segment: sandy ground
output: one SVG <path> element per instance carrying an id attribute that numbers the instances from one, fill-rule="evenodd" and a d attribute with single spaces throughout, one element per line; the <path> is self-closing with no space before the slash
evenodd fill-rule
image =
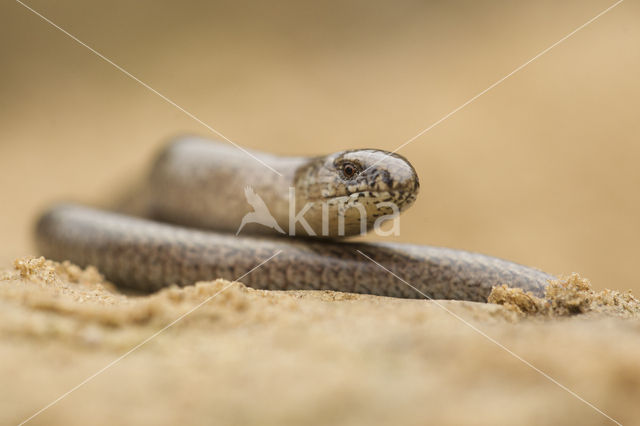
<path id="1" fill-rule="evenodd" d="M 491 304 L 413 301 L 329 293 L 254 291 L 237 283 L 33 419 L 30 424 L 426 424 L 612 424 L 610 420 L 578 397 L 625 425 L 640 422 L 640 326 L 637 301 L 625 291 L 640 294 L 637 263 L 640 234 L 640 119 L 640 2 L 626 1 L 399 151 L 412 161 L 423 183 L 416 205 L 402 216 L 400 241 L 445 246 L 487 253 L 562 275 L 576 271 L 591 280 L 593 290 L 577 277 L 550 293 L 550 305 L 507 290 L 495 291 Z M 311 155 L 351 148 L 371 147 L 392 150 L 614 3 L 610 1 L 373 2 L 356 0 L 328 2 L 125 1 L 95 2 L 34 0 L 27 3 L 242 146 L 283 154 Z M 37 254 L 31 242 L 31 227 L 40 210 L 60 199 L 103 204 L 112 201 L 141 176 L 164 139 L 182 133 L 216 136 L 13 1 L 0 4 L 0 264 L 0 399 L 0 423 L 17 423 L 27 418 L 226 286 L 222 281 L 142 296 L 120 294 L 94 272 L 27 259 L 12 266 L 14 259 Z M 505 347 L 550 376 L 546 377 L 507 352 Z"/>
<path id="2" fill-rule="evenodd" d="M 22 258 L 0 275 L 0 376 L 5 385 L 0 388 L 0 422 L 4 424 L 18 424 L 71 389 L 71 393 L 32 420 L 30 424 L 337 424 L 344 425 L 361 424 L 612 424 L 603 413 L 624 424 L 634 424 L 640 416 L 640 364 L 640 302 L 628 293 L 594 292 L 587 281 L 575 276 L 554 284 L 546 294 L 550 303 L 504 288 L 495 290 L 489 304 L 453 301 L 406 300 L 327 292 L 289 292 L 259 291 L 221 280 L 183 288 L 170 288 L 150 296 L 128 296 L 118 293 L 94 270 L 32 258 Z"/>

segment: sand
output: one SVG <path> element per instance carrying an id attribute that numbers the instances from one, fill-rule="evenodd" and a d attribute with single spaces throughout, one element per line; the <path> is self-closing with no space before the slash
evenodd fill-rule
<path id="1" fill-rule="evenodd" d="M 31 420 L 30 424 L 308 424 L 612 424 L 605 415 L 628 425 L 640 418 L 640 363 L 640 302 L 630 292 L 594 291 L 587 280 L 575 274 L 552 284 L 547 292 L 548 302 L 506 287 L 496 288 L 487 303 L 393 299 L 374 296 L 312 291 L 260 291 L 219 279 L 183 288 L 169 288 L 152 295 L 128 295 L 119 292 L 95 270 L 26 256 L 0 274 L 0 418 L 0 424 L 18 424 L 69 391 L 74 391 Z"/>

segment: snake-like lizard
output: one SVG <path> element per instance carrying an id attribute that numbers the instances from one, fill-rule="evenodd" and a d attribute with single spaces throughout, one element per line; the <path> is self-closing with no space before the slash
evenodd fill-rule
<path id="1" fill-rule="evenodd" d="M 485 255 L 446 248 L 395 243 L 358 243 L 336 241 L 339 237 L 353 235 L 376 228 L 378 218 L 392 220 L 415 201 L 419 187 L 417 174 L 409 162 L 400 155 L 373 149 L 350 150 L 319 157 L 286 157 L 251 151 L 247 154 L 230 146 L 193 137 L 184 137 L 168 145 L 155 160 L 150 176 L 147 218 L 72 204 L 58 204 L 43 214 L 36 225 L 36 241 L 42 254 L 55 260 L 69 260 L 82 266 L 94 265 L 110 280 L 123 286 L 152 291 L 173 284 L 184 286 L 203 280 L 222 278 L 234 280 L 250 271 L 241 281 L 254 288 L 283 290 L 296 289 L 320 289 L 398 297 L 486 301 L 493 285 L 507 284 L 542 296 L 547 282 L 555 277 L 539 270 Z M 233 235 L 251 210 L 244 195 L 254 195 L 266 205 L 272 220 L 268 227 L 254 223 L 245 224 L 239 236 Z M 286 229 L 296 237 L 278 235 Z M 260 162 L 280 172 L 275 174 Z"/>

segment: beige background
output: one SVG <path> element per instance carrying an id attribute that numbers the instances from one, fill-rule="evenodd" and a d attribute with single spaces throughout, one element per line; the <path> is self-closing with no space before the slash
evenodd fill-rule
<path id="1" fill-rule="evenodd" d="M 371 147 L 392 150 L 612 4 L 608 1 L 532 2 L 264 2 L 94 2 L 66 1 L 53 3 L 33 0 L 28 4 L 242 146 L 285 154 L 316 154 L 348 148 Z M 577 271 L 592 279 L 596 288 L 640 289 L 635 269 L 640 237 L 640 167 L 640 81 L 640 6 L 628 0 L 400 151 L 413 162 L 421 178 L 422 191 L 415 206 L 403 216 L 401 241 L 455 247 L 497 255 L 557 273 Z M 38 211 L 59 198 L 95 202 L 115 196 L 137 177 L 161 142 L 171 135 L 188 132 L 214 137 L 203 127 L 15 2 L 0 5 L 0 74 L 0 154 L 2 207 L 0 260 L 5 265 L 14 257 L 33 252 L 29 230 Z"/>

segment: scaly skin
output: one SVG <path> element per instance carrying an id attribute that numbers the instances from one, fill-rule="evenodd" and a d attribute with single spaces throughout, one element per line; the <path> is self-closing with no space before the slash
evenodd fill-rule
<path id="1" fill-rule="evenodd" d="M 420 188 L 416 172 L 407 160 L 398 155 L 379 150 L 368 149 L 344 151 L 321 157 L 284 157 L 253 151 L 254 156 L 280 172 L 282 176 L 274 173 L 235 147 L 197 138 L 185 137 L 171 144 L 160 154 L 153 167 L 150 182 L 152 215 L 157 219 L 186 226 L 232 232 L 237 230 L 244 215 L 252 210 L 243 194 L 245 187 L 249 186 L 262 198 L 276 221 L 286 232 L 289 228 L 289 188 L 295 188 L 296 213 L 309 203 L 311 208 L 303 215 L 317 237 L 322 235 L 322 205 L 326 202 L 328 209 L 328 237 L 342 237 L 360 234 L 360 214 L 356 208 L 350 208 L 356 200 L 366 209 L 366 231 L 372 230 L 377 217 L 394 213 L 387 207 L 377 208 L 379 202 L 393 202 L 400 212 L 412 205 Z M 341 176 L 340 168 L 346 161 L 362 170 L 350 180 Z M 242 233 L 275 233 L 267 227 L 250 225 Z M 345 232 L 340 235 L 338 227 L 339 210 L 345 210 Z M 295 236 L 310 236 L 298 222 L 295 231 Z M 380 159 L 381 163 L 371 167 Z"/>
<path id="2" fill-rule="evenodd" d="M 36 229 L 37 244 L 43 255 L 56 260 L 68 259 L 80 265 L 95 265 L 111 282 L 149 292 L 172 284 L 188 285 L 198 281 L 219 278 L 235 280 L 274 255 L 272 259 L 245 276 L 242 281 L 254 288 L 273 289 L 321 289 L 399 297 L 486 301 L 493 285 L 508 284 L 542 296 L 546 283 L 554 277 L 541 271 L 489 256 L 444 248 L 402 244 L 368 243 L 341 243 L 326 239 L 236 236 L 205 230 L 199 230 L 70 204 L 54 206 L 39 219 Z M 402 157 L 375 150 L 346 151 L 322 157 L 292 158 L 253 153 L 283 174 L 278 176 L 234 148 L 189 138 L 171 145 L 158 157 L 151 174 L 152 214 L 167 221 L 200 227 L 235 231 L 245 213 L 249 211 L 241 191 L 247 185 L 253 186 L 278 222 L 287 230 L 289 186 L 296 187 L 296 204 L 327 202 L 334 222 L 339 210 L 355 199 L 364 204 L 367 211 L 367 229 L 371 229 L 375 218 L 389 213 L 388 209 L 375 207 L 378 202 L 390 199 L 397 203 L 401 212 L 415 201 L 419 185 L 413 167 Z M 344 214 L 347 234 L 360 233 L 359 215 L 350 215 L 349 210 Z M 316 230 L 320 230 L 318 209 L 304 216 Z M 358 173 L 348 178 L 344 175 L 343 162 L 356 165 Z M 264 227 L 257 226 L 245 229 L 254 232 Z M 383 270 L 381 266 L 393 272 L 402 280 Z M 304 230 L 296 226 L 296 235 Z M 337 228 L 330 229 L 334 237 Z"/>
<path id="3" fill-rule="evenodd" d="M 337 243 L 323 240 L 241 237 L 180 227 L 74 205 L 60 205 L 49 210 L 37 224 L 38 247 L 45 256 L 55 259 L 68 259 L 80 265 L 94 265 L 113 282 L 145 291 L 156 290 L 171 284 L 186 285 L 202 280 L 221 278 L 235 280 L 279 251 L 278 255 L 243 278 L 243 282 L 254 288 L 286 290 L 291 289 L 321 289 L 419 299 L 423 294 L 435 299 L 451 299 L 486 301 L 492 286 L 505 283 L 541 295 L 547 280 L 554 278 L 541 271 L 484 255 L 443 248 L 398 244 Z M 360 254 L 357 249 L 421 291 L 416 291 Z"/>

